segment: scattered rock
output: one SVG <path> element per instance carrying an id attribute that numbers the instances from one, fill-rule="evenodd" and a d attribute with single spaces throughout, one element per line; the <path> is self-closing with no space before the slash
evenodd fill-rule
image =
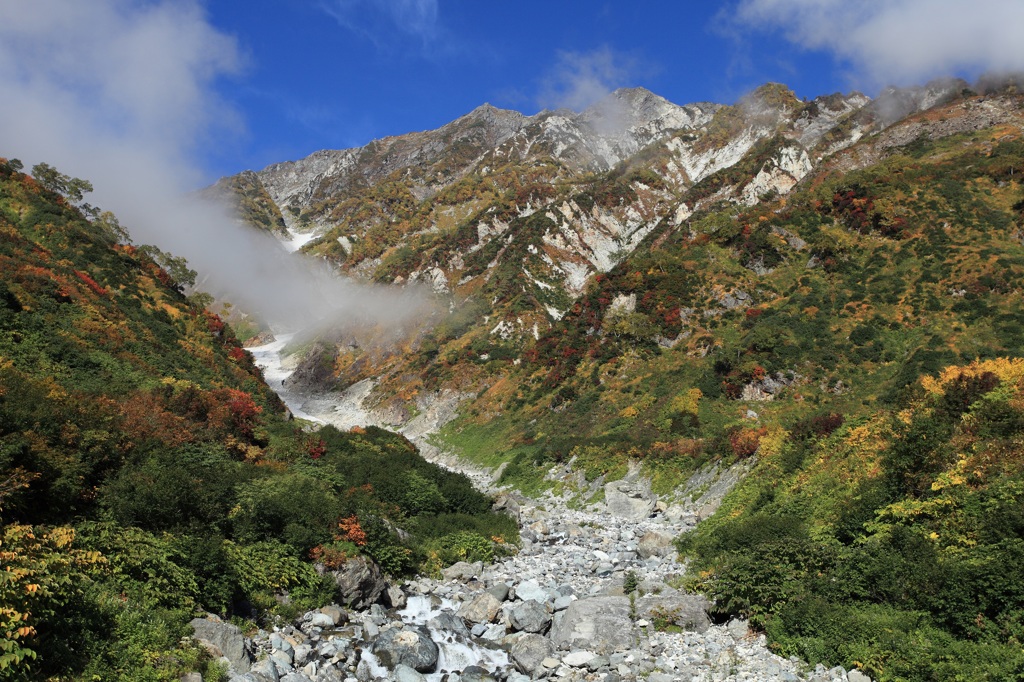
<path id="1" fill-rule="evenodd" d="M 510 624 L 514 630 L 535 633 L 544 633 L 551 622 L 551 616 L 545 606 L 533 599 L 513 605 L 508 614 Z"/>
<path id="2" fill-rule="evenodd" d="M 209 651 L 214 658 L 225 657 L 233 670 L 242 673 L 249 671 L 252 663 L 252 658 L 245 645 L 245 639 L 241 631 L 237 626 L 222 621 L 211 614 L 204 618 L 195 618 L 189 623 L 193 627 L 195 639 Z"/>
<path id="3" fill-rule="evenodd" d="M 458 611 L 458 615 L 470 623 L 488 623 L 493 621 L 501 607 L 501 603 L 491 594 L 487 592 L 481 592 L 465 603 Z"/>
<path id="4" fill-rule="evenodd" d="M 554 652 L 555 648 L 551 640 L 538 634 L 528 634 L 519 638 L 511 647 L 510 654 L 517 668 L 522 672 L 532 676 L 543 669 L 543 661 L 551 656 Z"/>
<path id="5" fill-rule="evenodd" d="M 401 664 L 406 665 L 421 673 L 433 672 L 436 666 L 439 652 L 438 646 L 432 641 L 428 632 L 423 629 L 415 628 L 392 628 L 382 633 L 373 644 L 373 650 L 375 654 L 385 666 L 392 669 Z"/>

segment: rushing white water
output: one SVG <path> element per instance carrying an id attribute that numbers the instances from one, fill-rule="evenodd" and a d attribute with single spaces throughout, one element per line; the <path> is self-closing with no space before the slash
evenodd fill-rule
<path id="1" fill-rule="evenodd" d="M 482 647 L 467 638 L 462 637 L 449 630 L 443 630 L 435 627 L 434 620 L 445 613 L 455 616 L 459 604 L 450 600 L 423 595 L 413 595 L 408 598 L 406 607 L 398 612 L 403 621 L 410 625 L 425 625 L 439 650 L 438 662 L 434 673 L 426 675 L 427 682 L 440 682 L 446 674 L 461 671 L 470 666 L 479 666 L 491 672 L 509 669 L 511 664 L 507 653 L 502 650 Z"/>
<path id="2" fill-rule="evenodd" d="M 295 334 L 282 334 L 269 344 L 247 348 L 252 354 L 256 364 L 261 370 L 268 386 L 278 394 L 291 411 L 295 417 L 319 423 L 324 423 L 321 419 L 309 414 L 302 410 L 302 397 L 287 389 L 287 381 L 295 369 L 286 367 L 281 352 Z"/>

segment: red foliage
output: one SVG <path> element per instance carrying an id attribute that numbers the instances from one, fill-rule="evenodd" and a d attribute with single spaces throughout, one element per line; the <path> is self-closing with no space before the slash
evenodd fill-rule
<path id="1" fill-rule="evenodd" d="M 109 292 L 86 273 L 81 271 L 75 270 L 75 275 L 95 293 L 100 296 L 107 296 Z"/>
<path id="2" fill-rule="evenodd" d="M 209 330 L 215 337 L 219 337 L 222 333 L 225 327 L 225 324 L 219 315 L 208 311 L 204 311 Z"/>
<path id="3" fill-rule="evenodd" d="M 231 360 L 236 361 L 240 361 L 244 360 L 246 356 L 246 352 L 240 347 L 235 346 L 229 349 L 228 356 Z"/>
<path id="4" fill-rule="evenodd" d="M 322 439 L 312 439 L 306 442 L 306 448 L 308 453 L 312 459 L 317 460 L 324 456 L 327 452 L 327 447 L 326 442 Z"/>
<path id="5" fill-rule="evenodd" d="M 351 557 L 345 552 L 338 548 L 329 546 L 317 545 L 310 550 L 310 557 L 313 562 L 321 564 L 328 570 L 335 570 L 343 566 Z"/>
<path id="6" fill-rule="evenodd" d="M 762 438 L 767 432 L 766 428 L 762 427 L 757 429 L 747 429 L 741 428 L 732 430 L 728 435 L 729 442 L 734 455 L 738 458 L 743 459 L 751 456 L 756 452 Z"/>

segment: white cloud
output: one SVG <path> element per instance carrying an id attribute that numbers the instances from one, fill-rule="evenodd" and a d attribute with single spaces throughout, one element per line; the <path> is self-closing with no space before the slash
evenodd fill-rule
<path id="1" fill-rule="evenodd" d="M 538 102 L 543 108 L 568 108 L 578 112 L 602 99 L 617 88 L 628 85 L 637 66 L 633 60 L 606 47 L 590 52 L 559 52 L 557 63 L 543 82 Z"/>
<path id="2" fill-rule="evenodd" d="M 753 28 L 781 29 L 789 40 L 805 48 L 830 52 L 851 65 L 859 78 L 873 85 L 917 83 L 933 77 L 961 73 L 976 75 L 985 72 L 1009 73 L 1024 70 L 1024 41 L 1020 38 L 1024 23 L 1024 3 L 1020 0 L 741 0 L 735 18 L 742 25 Z"/>
<path id="3" fill-rule="evenodd" d="M 380 47 L 393 43 L 394 28 L 406 35 L 418 38 L 425 44 L 432 42 L 438 37 L 439 27 L 438 17 L 439 13 L 438 0 L 324 0 L 321 4 L 322 9 L 347 29 L 365 36 Z"/>
<path id="4" fill-rule="evenodd" d="M 67 174 L 92 181 L 96 191 L 87 200 L 115 213 L 139 243 L 151 243 L 184 258 L 203 276 L 204 288 L 277 321 L 296 326 L 327 314 L 334 319 L 362 316 L 381 322 L 397 321 L 416 307 L 403 298 L 360 287 L 325 274 L 316 264 L 285 254 L 277 240 L 237 223 L 221 208 L 187 197 L 204 176 L 197 161 L 201 148 L 235 132 L 240 119 L 216 94 L 217 79 L 237 73 L 244 61 L 234 40 L 210 25 L 198 4 L 187 0 L 92 0 L 83 3 L 60 0 L 0 3 L 0 156 L 23 159 L 27 166 L 45 161 Z"/>

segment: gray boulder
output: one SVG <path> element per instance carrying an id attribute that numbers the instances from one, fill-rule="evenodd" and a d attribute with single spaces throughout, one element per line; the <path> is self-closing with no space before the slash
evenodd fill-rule
<path id="1" fill-rule="evenodd" d="M 407 597 L 403 590 L 398 585 L 388 585 L 383 595 L 385 604 L 388 608 L 401 609 L 405 607 L 407 603 Z"/>
<path id="2" fill-rule="evenodd" d="M 651 492 L 648 484 L 642 481 L 619 480 L 605 484 L 605 502 L 608 513 L 617 517 L 630 520 L 640 520 L 650 517 L 655 508 L 656 498 Z"/>
<path id="3" fill-rule="evenodd" d="M 656 623 L 660 621 L 680 627 L 684 629 L 704 633 L 710 625 L 710 620 L 707 611 L 711 604 L 705 597 L 698 595 L 675 593 L 676 594 L 646 595 L 636 600 L 636 612 L 638 617 Z"/>
<path id="4" fill-rule="evenodd" d="M 551 615 L 543 604 L 533 600 L 528 600 L 512 606 L 508 612 L 509 622 L 514 630 L 535 633 L 543 633 L 548 627 L 551 621 Z"/>
<path id="5" fill-rule="evenodd" d="M 462 672 L 460 678 L 462 682 L 496 682 L 496 677 L 480 666 L 471 665 L 466 667 Z"/>
<path id="6" fill-rule="evenodd" d="M 623 596 L 602 596 L 578 600 L 569 605 L 561 619 L 552 627 L 551 640 L 557 648 L 565 650 L 575 647 L 589 650 L 601 654 L 606 654 L 629 649 L 636 644 L 637 634 L 631 615 L 630 600 Z"/>
<path id="7" fill-rule="evenodd" d="M 549 590 L 540 586 L 535 580 L 528 580 L 521 583 L 515 587 L 515 597 L 524 601 L 533 600 L 544 604 L 552 598 Z"/>
<path id="8" fill-rule="evenodd" d="M 404 664 L 398 664 L 392 672 L 391 679 L 395 682 L 426 682 L 426 678 L 414 669 Z"/>
<path id="9" fill-rule="evenodd" d="M 221 621 L 215 616 L 208 618 L 195 618 L 190 623 L 194 630 L 194 638 L 216 658 L 222 656 L 227 659 L 232 670 L 241 673 L 249 671 L 252 663 L 252 658 L 245 646 L 245 639 L 240 629 L 235 625 Z"/>
<path id="10" fill-rule="evenodd" d="M 501 607 L 501 602 L 491 594 L 487 592 L 480 592 L 471 599 L 463 604 L 457 614 L 469 623 L 488 623 L 493 621 Z"/>
<path id="11" fill-rule="evenodd" d="M 472 563 L 460 561 L 442 570 L 442 576 L 445 581 L 458 580 L 465 580 L 477 577 L 481 574 L 483 567 L 482 562 L 476 562 Z"/>
<path id="12" fill-rule="evenodd" d="M 452 632 L 468 639 L 471 635 L 470 631 L 466 626 L 465 622 L 457 616 L 447 611 L 443 611 L 436 616 L 430 619 L 427 623 L 430 628 L 446 632 Z"/>
<path id="13" fill-rule="evenodd" d="M 342 625 L 348 622 L 348 614 L 340 607 L 332 604 L 321 608 L 318 612 L 328 616 L 331 618 L 333 625 Z"/>
<path id="14" fill-rule="evenodd" d="M 329 573 L 337 586 L 342 602 L 351 609 L 362 610 L 377 602 L 387 586 L 380 567 L 368 557 L 359 556 L 349 560 L 340 568 Z M 318 570 L 324 571 L 322 565 L 317 565 Z"/>
<path id="15" fill-rule="evenodd" d="M 407 628 L 392 628 L 382 633 L 373 644 L 373 651 L 383 665 L 393 670 L 398 665 L 406 665 L 421 673 L 433 672 L 436 666 L 439 652 L 438 647 L 430 638 L 425 629 L 405 627 Z"/>
<path id="16" fill-rule="evenodd" d="M 521 637 L 511 646 L 510 653 L 512 659 L 517 668 L 522 672 L 532 676 L 543 669 L 543 661 L 551 656 L 554 652 L 554 646 L 549 639 L 537 634 L 528 634 Z"/>
<path id="17" fill-rule="evenodd" d="M 637 543 L 637 552 L 642 559 L 647 559 L 653 556 L 668 556 L 674 551 L 673 542 L 673 536 L 659 531 L 652 530 L 644 534 Z"/>
<path id="18" fill-rule="evenodd" d="M 496 597 L 499 601 L 503 602 L 509 597 L 510 588 L 508 584 L 503 582 L 499 582 L 486 589 L 486 591 Z"/>

